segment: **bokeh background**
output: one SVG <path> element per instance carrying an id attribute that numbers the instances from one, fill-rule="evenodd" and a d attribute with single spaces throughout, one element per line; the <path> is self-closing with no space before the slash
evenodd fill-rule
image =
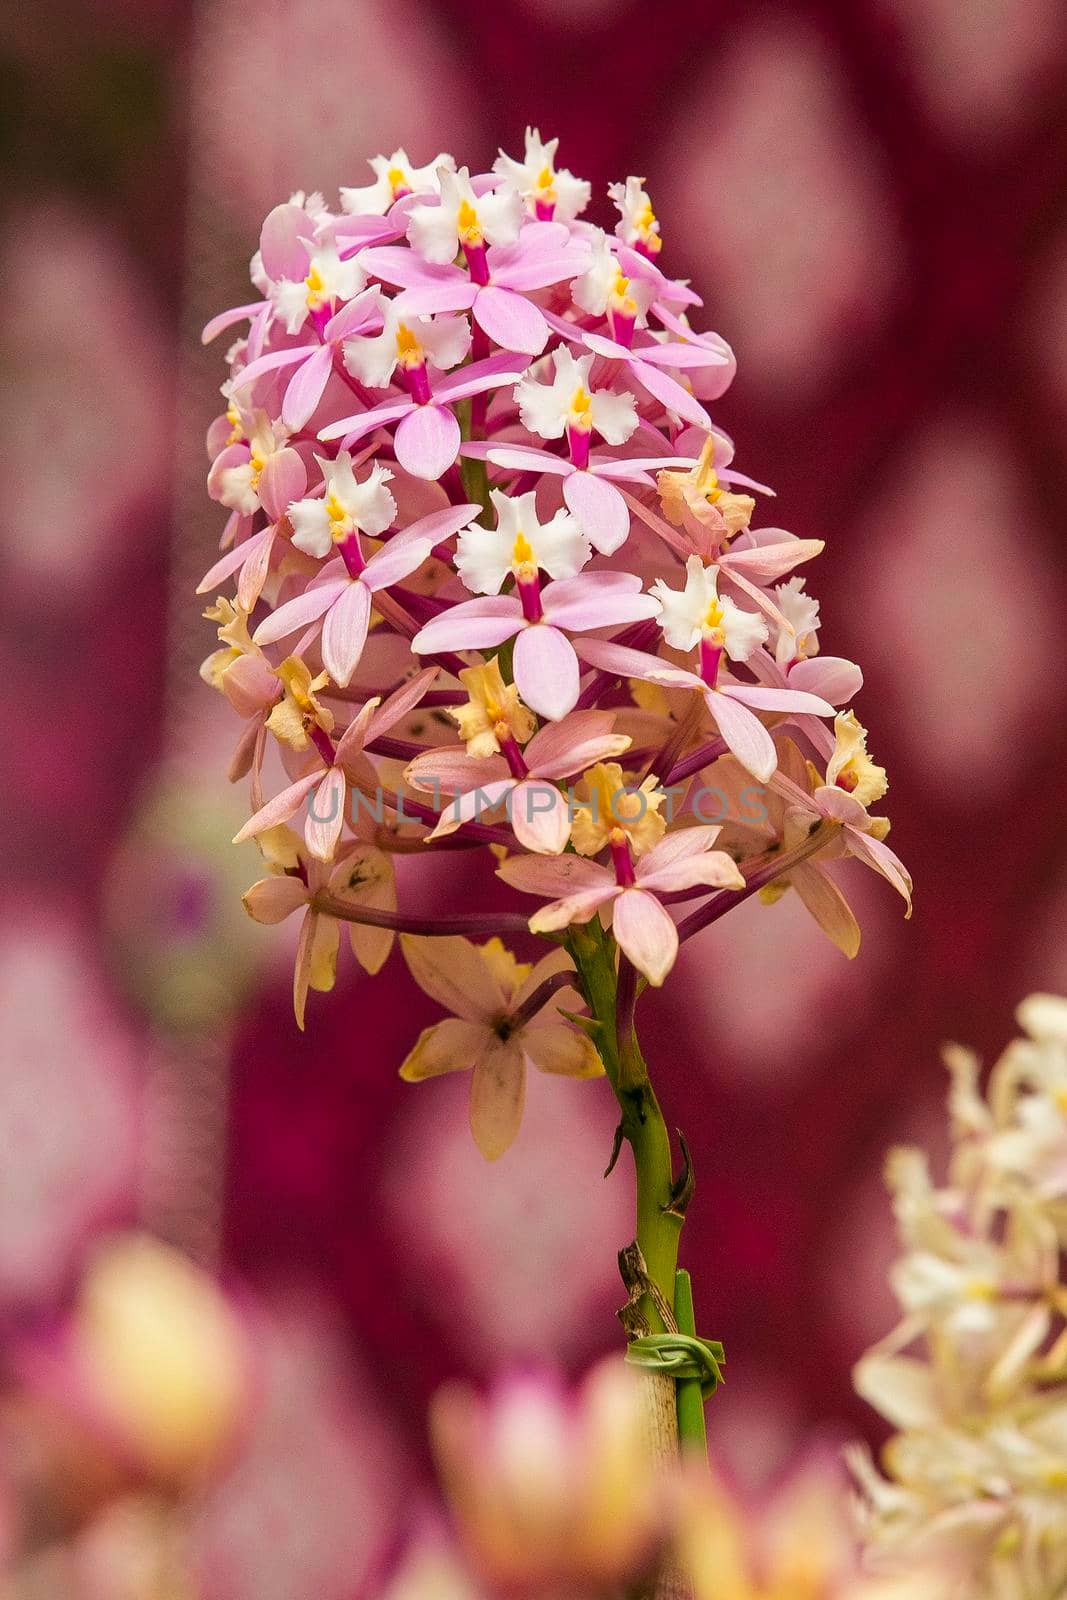
<path id="1" fill-rule="evenodd" d="M 519 1145 L 489 1170 L 468 1140 L 464 1081 L 405 1087 L 395 1074 L 404 1050 L 434 1014 L 396 958 L 374 984 L 349 971 L 299 1036 L 291 1015 L 286 934 L 246 922 L 237 895 L 256 873 L 256 850 L 228 846 L 243 800 L 225 792 L 226 708 L 195 676 L 214 639 L 191 594 L 218 537 L 221 513 L 204 498 L 203 434 L 223 371 L 197 334 L 210 312 L 241 300 L 261 214 L 292 191 L 363 182 L 365 156 L 405 143 L 416 162 L 447 146 L 475 169 L 520 146 L 525 122 L 562 137 L 561 160 L 602 187 L 634 170 L 647 176 L 673 271 L 690 274 L 741 366 L 717 413 L 748 471 L 777 487 L 782 524 L 828 542 L 814 579 L 833 648 L 865 665 L 861 712 L 889 774 L 893 843 L 917 880 L 912 923 L 881 880 L 855 879 L 865 947 L 851 965 L 821 938 L 790 895 L 772 909 L 751 903 L 687 949 L 682 977 L 647 1009 L 652 1066 L 669 1116 L 691 1143 L 699 1190 L 684 1239 L 703 1329 L 726 1340 L 730 1382 L 710 1413 L 719 1452 L 740 1478 L 759 1483 L 812 1441 L 876 1433 L 850 1389 L 849 1365 L 894 1316 L 883 1274 L 892 1249 L 880 1167 L 889 1143 L 940 1137 L 943 1040 L 966 1039 L 989 1057 L 1011 1036 L 1013 1005 L 1030 989 L 1067 989 L 1064 506 L 1067 500 L 1067 16 L 1059 0 L 793 0 L 642 5 L 600 0 L 258 0 L 85 0 L 8 7 L 0 26 L 3 243 L 0 249 L 0 593 L 5 832 L 0 867 L 0 1313 L 9 1352 L 63 1320 L 93 1244 L 107 1230 L 146 1226 L 209 1265 L 254 1306 L 270 1417 L 208 1499 L 204 1547 L 226 1550 L 220 1595 L 345 1597 L 381 1554 L 393 1503 L 425 1483 L 424 1406 L 439 1381 L 538 1358 L 576 1370 L 614 1343 L 615 1250 L 629 1238 L 629 1176 L 601 1180 L 615 1119 L 604 1085 L 536 1082 Z"/>

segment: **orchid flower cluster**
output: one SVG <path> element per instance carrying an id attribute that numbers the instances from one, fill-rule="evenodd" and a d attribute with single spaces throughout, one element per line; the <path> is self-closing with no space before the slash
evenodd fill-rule
<path id="1" fill-rule="evenodd" d="M 977 1058 L 959 1047 L 948 1051 L 952 1153 L 946 1186 L 935 1186 L 921 1151 L 895 1150 L 887 1165 L 902 1250 L 891 1277 L 904 1314 L 898 1327 L 855 1370 L 858 1390 L 898 1431 L 883 1452 L 884 1477 L 862 1451 L 852 1458 L 862 1493 L 869 1557 L 879 1569 L 898 1570 L 930 1558 L 952 1564 L 956 1594 L 972 1600 L 1053 1600 L 1067 1592 L 1067 1289 L 1062 1272 L 1067 1242 L 1067 1000 L 1040 994 L 1028 998 L 1016 1013 L 1024 1035 L 1008 1046 L 981 1093 Z"/>
<path id="2" fill-rule="evenodd" d="M 854 916 L 823 863 L 846 852 L 883 874 L 908 899 L 909 876 L 883 840 L 889 823 L 869 812 L 887 787 L 850 705 L 863 680 L 855 663 L 819 653 L 820 607 L 797 574 L 823 543 L 753 523 L 766 488 L 732 466 L 733 445 L 706 409 L 730 385 L 736 362 L 723 338 L 692 325 L 699 295 L 661 269 L 662 230 L 640 178 L 611 186 L 614 232 L 583 219 L 591 186 L 556 164 L 557 142 L 528 129 L 522 160 L 501 154 L 490 172 L 473 175 L 447 155 L 415 167 L 402 149 L 371 161 L 374 183 L 341 191 L 339 211 L 300 193 L 267 215 L 250 272 L 259 297 L 214 318 L 203 337 L 248 323 L 229 351 L 224 413 L 210 426 L 208 493 L 228 510 L 220 556 L 199 587 L 207 595 L 236 580 L 209 610 L 221 643 L 202 668 L 244 721 L 229 777 L 250 779 L 251 817 L 237 838 L 257 838 L 270 871 L 245 896 L 250 915 L 268 924 L 302 913 L 294 1002 L 302 1026 L 308 989 L 334 984 L 341 920 L 349 924 L 355 959 L 370 973 L 383 966 L 397 931 L 423 937 L 446 929 L 397 906 L 394 859 L 403 852 L 490 849 L 503 882 L 540 902 L 534 913 L 450 919 L 452 939 L 529 931 L 556 939 L 596 922 L 647 983 L 663 984 L 683 940 L 749 894 L 796 891 L 828 935 L 853 955 L 859 938 Z M 427 987 L 439 999 L 477 972 L 482 999 L 445 1000 L 463 1023 L 409 1060 L 410 1075 L 485 1061 L 470 1029 L 496 1028 L 500 1054 L 523 1055 L 539 1010 L 526 993 L 506 1030 L 496 1026 L 522 988 L 506 949 L 451 944 Z M 576 1047 L 529 1056 L 550 1071 L 590 1070 L 589 1052 Z M 266 795 L 269 749 L 279 757 L 283 786 Z M 494 1155 L 514 1130 L 506 1116 L 485 1141 Z M 670 908 L 695 900 L 680 928 Z"/>
<path id="3" fill-rule="evenodd" d="M 319 195 L 296 194 L 267 215 L 250 271 L 258 298 L 215 317 L 203 337 L 248 324 L 229 351 L 224 413 L 210 425 L 208 493 L 228 510 L 220 556 L 202 581 L 220 644 L 201 669 L 244 721 L 229 776 L 249 783 L 250 815 L 236 840 L 256 839 L 269 870 L 243 897 L 250 916 L 266 924 L 300 916 L 293 995 L 301 1028 L 309 992 L 335 985 L 342 922 L 360 967 L 379 972 L 398 937 L 414 980 L 451 1015 L 421 1035 L 400 1069 L 408 1081 L 469 1069 L 471 1132 L 486 1158 L 501 1157 L 520 1130 L 528 1068 L 579 1078 L 606 1073 L 621 1109 L 613 1163 L 625 1139 L 635 1158 L 637 1228 L 624 1268 L 626 1330 L 663 1424 L 659 1437 L 703 1448 L 703 1401 L 720 1379 L 721 1344 L 697 1337 L 687 1274 L 677 1268 L 679 1234 L 694 1185 L 685 1141 L 681 1174 L 636 1036 L 635 1009 L 644 987 L 664 984 L 684 942 L 754 894 L 771 903 L 792 888 L 825 932 L 850 957 L 860 944 L 856 918 L 826 864 L 849 854 L 884 876 L 910 905 L 910 877 L 885 841 L 889 821 L 871 812 L 888 787 L 851 705 L 863 678 L 854 662 L 820 652 L 820 608 L 798 572 L 824 545 L 760 523 L 756 505 L 772 491 L 733 466 L 733 444 L 708 411 L 732 382 L 736 361 L 722 337 L 699 326 L 700 296 L 662 269 L 663 233 L 641 178 L 610 186 L 613 232 L 584 218 L 591 186 L 556 164 L 557 144 L 528 129 L 522 160 L 501 154 L 490 172 L 473 175 L 444 153 L 420 168 L 401 150 L 372 160 L 373 184 L 342 190 L 336 212 Z M 397 859 L 456 861 L 456 851 L 479 857 L 516 896 L 513 909 L 429 909 L 397 900 Z M 509 942 L 536 935 L 552 947 L 538 963 L 518 959 Z"/>

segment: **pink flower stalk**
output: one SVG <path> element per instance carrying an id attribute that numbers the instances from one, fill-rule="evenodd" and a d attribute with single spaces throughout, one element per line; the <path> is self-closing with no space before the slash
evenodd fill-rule
<path id="1" fill-rule="evenodd" d="M 669 815 L 660 781 L 720 786 L 715 763 L 735 758 L 758 783 L 775 782 L 775 815 L 820 821 L 808 851 L 851 852 L 904 892 L 908 879 L 867 809 L 878 787 L 857 749 L 848 707 L 863 682 L 858 666 L 820 651 L 819 605 L 795 570 L 821 553 L 823 542 L 759 524 L 758 499 L 771 491 L 733 465 L 734 446 L 708 414 L 736 370 L 730 346 L 699 323 L 700 296 L 664 271 L 665 241 L 643 181 L 632 176 L 609 192 L 619 218 L 612 234 L 584 219 L 590 185 L 557 163 L 558 142 L 528 128 L 521 157 L 501 153 L 490 172 L 472 173 L 446 154 L 415 162 L 403 148 L 371 160 L 371 182 L 343 189 L 336 210 L 320 196 L 293 195 L 266 216 L 250 273 L 258 296 L 209 322 L 205 339 L 232 329 L 225 411 L 208 429 L 209 494 L 228 511 L 220 552 L 200 591 L 233 585 L 209 610 L 220 638 L 202 673 L 244 719 L 230 778 L 249 781 L 249 820 L 239 832 L 286 861 L 249 894 L 249 911 L 264 920 L 305 912 L 295 996 L 333 984 L 340 921 L 350 922 L 357 959 L 374 971 L 396 936 L 565 932 L 573 954 L 615 965 L 620 951 L 654 984 L 665 980 L 678 946 L 672 899 L 691 901 L 690 932 L 769 881 L 759 849 L 735 863 L 683 807 Z M 473 851 L 493 847 L 504 883 L 552 902 L 537 912 L 422 911 L 414 871 L 398 905 L 392 853 Z M 805 853 L 794 881 L 828 908 L 834 891 Z M 639 702 L 647 738 L 635 752 L 623 719 L 628 700 Z M 263 792 L 273 740 L 285 775 L 275 793 Z M 359 797 L 381 810 L 374 830 L 353 815 Z M 854 942 L 851 927 L 827 914 L 822 923 L 842 944 Z M 612 818 L 592 817 L 574 795 L 603 799 Z M 302 841 L 278 846 L 307 805 Z M 798 751 L 778 778 L 778 751 Z"/>

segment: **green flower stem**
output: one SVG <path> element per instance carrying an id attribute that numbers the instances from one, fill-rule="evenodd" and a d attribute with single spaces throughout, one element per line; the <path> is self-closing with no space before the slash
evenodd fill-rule
<path id="1" fill-rule="evenodd" d="M 677 1384 L 677 1405 L 679 1440 L 682 1451 L 707 1464 L 707 1448 L 704 1403 L 700 1379 L 680 1379 Z M 680 1332 L 695 1336 L 696 1328 L 690 1274 L 684 1269 L 679 1269 L 676 1274 L 674 1310 Z"/>
<path id="2" fill-rule="evenodd" d="M 632 1148 L 636 1179 L 636 1240 L 642 1252 L 649 1278 L 656 1284 L 668 1305 L 673 1304 L 679 1239 L 683 1218 L 673 1207 L 673 1163 L 669 1137 L 632 1025 L 632 969 L 622 977 L 625 1024 L 619 1029 L 619 984 L 615 968 L 616 945 L 596 920 L 571 930 L 568 943 L 594 1023 L 594 1036 L 621 1110 L 621 1132 Z M 664 1323 L 647 1295 L 641 1307 L 652 1331 L 664 1332 Z"/>

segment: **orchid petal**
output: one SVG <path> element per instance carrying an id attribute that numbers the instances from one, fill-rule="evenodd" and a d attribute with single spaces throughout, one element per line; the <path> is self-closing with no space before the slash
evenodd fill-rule
<path id="1" fill-rule="evenodd" d="M 789 883 L 820 928 L 850 960 L 858 954 L 861 941 L 861 932 L 855 916 L 838 886 L 824 869 L 812 861 L 805 861 L 789 870 Z"/>
<path id="2" fill-rule="evenodd" d="M 520 1048 L 512 1041 L 504 1042 L 491 1035 L 483 1054 L 475 1064 L 472 1077 L 469 1113 L 471 1133 L 482 1155 L 491 1162 L 500 1158 L 513 1143 L 521 1125 L 525 1099 L 525 1062 Z"/>
<path id="3" fill-rule="evenodd" d="M 248 552 L 248 557 L 239 572 L 237 586 L 237 602 L 239 607 L 250 614 L 258 600 L 268 573 L 277 531 L 277 525 L 271 525 L 266 531 L 266 537 L 255 549 Z"/>
<path id="4" fill-rule="evenodd" d="M 527 251 L 512 264 L 501 266 L 495 260 L 491 263 L 493 283 L 506 289 L 522 292 L 544 288 L 580 274 L 588 268 L 588 254 L 570 249 L 562 251 L 552 249 L 540 252 Z"/>
<path id="5" fill-rule="evenodd" d="M 380 319 L 380 293 L 374 286 L 358 294 L 338 311 L 328 322 L 324 330 L 324 339 L 329 344 L 335 344 L 365 327 L 371 320 Z"/>
<path id="6" fill-rule="evenodd" d="M 574 471 L 572 464 L 546 450 L 541 450 L 526 446 L 495 445 L 490 442 L 473 446 L 464 445 L 460 453 L 487 460 L 490 464 L 506 470 L 523 471 L 535 471 L 565 477 Z"/>
<path id="7" fill-rule="evenodd" d="M 519 1043 L 527 1059 L 540 1071 L 554 1075 L 583 1079 L 601 1076 L 605 1071 L 603 1063 L 591 1039 L 579 1029 L 560 1021 L 539 1026 L 535 1024 L 523 1030 Z"/>
<path id="8" fill-rule="evenodd" d="M 201 341 L 205 345 L 213 341 L 218 334 L 240 321 L 253 317 L 263 309 L 264 301 L 257 302 L 232 308 L 221 313 L 208 321 L 201 332 Z"/>
<path id="9" fill-rule="evenodd" d="M 528 627 L 520 632 L 515 645 L 513 660 L 514 680 L 526 704 L 539 715 L 554 720 L 560 719 L 573 709 L 579 693 L 580 667 L 573 646 L 563 633 L 545 622 Z"/>
<path id="10" fill-rule="evenodd" d="M 414 1083 L 455 1071 L 470 1070 L 480 1058 L 491 1036 L 484 1023 L 465 1021 L 458 1018 L 449 1018 L 424 1030 L 400 1069 L 400 1076 L 404 1081 Z"/>
<path id="11" fill-rule="evenodd" d="M 282 420 L 286 427 L 293 431 L 303 428 L 314 413 L 327 386 L 333 367 L 333 348 L 327 344 L 317 349 L 298 370 L 290 381 L 284 396 L 282 406 Z"/>
<path id="12" fill-rule="evenodd" d="M 577 631 L 650 619 L 657 614 L 658 606 L 653 596 L 641 592 L 637 580 L 624 573 L 594 572 L 549 584 L 541 595 L 546 622 Z"/>
<path id="13" fill-rule="evenodd" d="M 436 653 L 458 649 L 486 649 L 501 644 L 525 626 L 519 601 L 511 596 L 489 596 L 462 603 L 426 624 L 412 640 L 412 648 L 415 653 Z"/>
<path id="14" fill-rule="evenodd" d="M 344 585 L 344 590 L 327 615 L 322 634 L 321 649 L 323 664 L 333 680 L 340 687 L 347 686 L 361 657 L 368 631 L 371 607 L 371 595 L 368 586 L 359 580 Z"/>
<path id="15" fill-rule="evenodd" d="M 737 569 L 761 581 L 771 581 L 782 576 L 800 564 L 816 557 L 825 547 L 825 541 L 814 539 L 795 539 L 757 546 L 753 548 L 728 550 L 719 559 L 724 571 L 733 575 Z"/>
<path id="16" fill-rule="evenodd" d="M 306 902 L 307 891 L 301 880 L 295 877 L 278 875 L 259 880 L 241 896 L 246 909 L 253 920 L 263 924 L 279 924 Z"/>
<path id="17" fill-rule="evenodd" d="M 514 787 L 509 805 L 510 823 L 517 839 L 525 848 L 540 854 L 557 855 L 565 849 L 570 833 L 570 810 L 566 797 L 547 779 L 532 776 Z"/>
<path id="18" fill-rule="evenodd" d="M 862 686 L 864 676 L 858 665 L 844 658 L 819 656 L 796 662 L 789 671 L 788 684 L 819 695 L 836 707 L 850 704 Z"/>
<path id="19" fill-rule="evenodd" d="M 401 934 L 400 942 L 405 960 L 416 982 L 423 991 L 452 1014 L 469 1022 L 489 1024 L 506 1010 L 508 998 L 480 953 L 478 946 L 461 937 L 423 938 Z"/>
<path id="20" fill-rule="evenodd" d="M 395 286 L 406 289 L 423 286 L 452 284 L 465 285 L 470 281 L 467 273 L 453 265 L 439 265 L 426 262 L 414 251 L 404 246 L 383 246 L 367 248 L 360 257 L 360 263 L 369 275 Z"/>
<path id="21" fill-rule="evenodd" d="M 278 608 L 257 627 L 253 636 L 254 642 L 261 645 L 274 643 L 319 618 L 330 608 L 348 586 L 348 580 L 331 581 L 308 590 Z"/>
<path id="22" fill-rule="evenodd" d="M 267 829 L 289 820 L 296 812 L 311 789 L 319 783 L 323 775 L 323 768 L 319 767 L 310 774 L 306 774 L 270 800 L 247 821 L 234 837 L 233 843 L 238 844 L 257 835 Z"/>
<path id="23" fill-rule="evenodd" d="M 269 353 L 249 362 L 235 374 L 231 381 L 231 392 L 235 393 L 247 387 L 263 376 L 297 364 L 319 351 L 322 347 L 316 344 L 307 344 Z"/>
<path id="24" fill-rule="evenodd" d="M 722 737 L 741 765 L 760 782 L 767 782 L 777 765 L 777 753 L 770 734 L 754 713 L 722 691 L 707 690 L 705 696 L 707 704 Z"/>
<path id="25" fill-rule="evenodd" d="M 307 474 L 305 464 L 296 450 L 288 447 L 270 454 L 265 463 L 259 476 L 258 495 L 272 523 L 284 516 L 291 504 L 303 497 L 307 486 Z"/>
<path id="26" fill-rule="evenodd" d="M 724 366 L 729 364 L 729 358 L 720 352 L 709 347 L 694 343 L 675 343 L 661 344 L 656 343 L 649 345 L 643 345 L 635 351 L 642 361 L 677 370 L 714 366 Z"/>
<path id="27" fill-rule="evenodd" d="M 508 289 L 489 287 L 482 289 L 473 305 L 473 318 L 488 336 L 505 350 L 537 355 L 543 350 L 549 336 L 549 328 L 539 308 L 533 303 Z"/>
<path id="28" fill-rule="evenodd" d="M 394 446 L 397 459 L 401 466 L 415 477 L 437 481 L 456 460 L 461 442 L 460 425 L 451 411 L 441 406 L 430 404 L 416 407 L 401 420 L 395 433 Z"/>
<path id="29" fill-rule="evenodd" d="M 669 410 L 685 420 L 710 429 L 711 422 L 707 412 L 687 389 L 665 373 L 643 361 L 635 360 L 630 362 L 630 369 L 636 381 L 650 394 L 657 399 Z"/>
<path id="30" fill-rule="evenodd" d="M 575 647 L 583 661 L 599 670 L 610 671 L 623 678 L 636 678 L 674 688 L 705 689 L 703 681 L 697 674 L 642 651 L 615 644 L 610 640 L 580 640 Z"/>
<path id="31" fill-rule="evenodd" d="M 399 316 L 418 316 L 466 310 L 472 305 L 479 291 L 478 286 L 461 274 L 458 278 L 436 283 L 428 283 L 405 288 L 395 299 L 394 306 Z"/>
<path id="32" fill-rule="evenodd" d="M 586 472 L 578 471 L 567 477 L 563 489 L 564 501 L 595 548 L 602 554 L 610 555 L 620 548 L 628 536 L 630 529 L 630 515 L 625 502 L 617 490 L 608 483 Z"/>
<path id="33" fill-rule="evenodd" d="M 312 856 L 324 862 L 332 860 L 343 826 L 347 790 L 344 773 L 335 765 L 327 770 L 315 793 L 313 800 L 309 799 L 304 834 L 307 849 Z"/>
<path id="34" fill-rule="evenodd" d="M 458 369 L 436 383 L 434 393 L 435 401 L 451 403 L 491 388 L 504 386 L 513 378 L 519 377 L 529 364 L 529 357 L 523 354 L 505 350 L 483 360 Z"/>
<path id="35" fill-rule="evenodd" d="M 525 748 L 524 757 L 531 774 L 555 780 L 572 775 L 599 761 L 610 759 L 625 752 L 632 742 L 629 736 L 614 733 L 615 712 L 611 711 L 584 710 L 574 713 L 563 722 L 548 723 L 537 732 Z"/>
<path id="36" fill-rule="evenodd" d="M 388 697 L 381 705 L 372 705 L 372 714 L 367 725 L 364 743 L 370 743 L 407 717 L 420 702 L 440 673 L 439 667 L 433 666 L 422 670 Z"/>
<path id="37" fill-rule="evenodd" d="M 262 225 L 260 237 L 260 255 L 265 272 L 273 280 L 285 279 L 294 282 L 302 280 L 307 272 L 310 256 L 304 237 L 309 231 L 310 220 L 304 208 L 290 202 L 275 206 L 267 215 Z"/>
<path id="38" fill-rule="evenodd" d="M 652 986 L 660 987 L 674 964 L 679 945 L 677 929 L 671 917 L 654 895 L 638 888 L 629 888 L 618 896 L 612 907 L 612 927 L 617 944 L 638 970 L 645 975 Z"/>
<path id="39" fill-rule="evenodd" d="M 907 907 L 906 915 L 910 918 L 912 911 L 912 879 L 905 866 L 885 843 L 869 835 L 850 828 L 847 834 L 847 847 L 849 852 L 883 875 L 904 899 Z"/>
<path id="40" fill-rule="evenodd" d="M 385 426 L 397 420 L 413 408 L 414 403 L 409 397 L 398 400 L 386 402 L 368 411 L 355 414 L 328 425 L 319 431 L 318 437 L 326 443 L 343 437 L 347 447 L 379 426 Z"/>
<path id="41" fill-rule="evenodd" d="M 247 561 L 274 531 L 270 528 L 266 528 L 225 553 L 209 570 L 196 589 L 196 594 L 204 594 L 214 589 Z"/>
<path id="42" fill-rule="evenodd" d="M 734 700 L 757 710 L 821 716 L 833 716 L 834 708 L 818 696 L 789 688 L 782 689 L 771 687 L 729 684 L 723 686 L 721 692 Z"/>
<path id="43" fill-rule="evenodd" d="M 413 758 L 405 769 L 405 779 L 414 788 L 422 792 L 452 796 L 465 794 L 479 788 L 485 789 L 507 777 L 508 770 L 505 759 L 497 754 L 480 759 L 468 756 L 464 745 L 457 744 L 430 749 Z"/>

